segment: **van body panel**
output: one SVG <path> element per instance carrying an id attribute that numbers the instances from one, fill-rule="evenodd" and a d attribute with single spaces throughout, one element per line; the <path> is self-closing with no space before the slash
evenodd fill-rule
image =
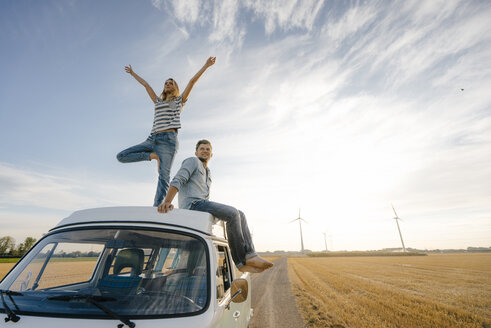
<path id="1" fill-rule="evenodd" d="M 116 328 L 120 321 L 113 319 L 81 319 L 61 318 L 45 317 L 22 315 L 20 320 L 16 323 L 10 322 L 5 323 L 3 319 L 0 322 L 0 327 L 25 328 L 39 327 L 54 328 L 85 328 L 89 327 L 104 328 Z M 130 320 L 136 324 L 136 328 L 163 328 L 167 327 L 171 328 L 194 328 L 198 327 L 209 328 L 214 327 L 211 325 L 212 319 L 212 313 L 207 312 L 197 316 L 189 317 L 166 319 L 152 319 Z"/>

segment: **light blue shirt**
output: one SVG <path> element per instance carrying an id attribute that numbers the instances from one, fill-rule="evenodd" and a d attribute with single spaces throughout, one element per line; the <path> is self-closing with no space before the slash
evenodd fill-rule
<path id="1" fill-rule="evenodd" d="M 180 209 L 190 209 L 192 202 L 199 200 L 209 200 L 210 189 L 212 180 L 209 168 L 205 168 L 202 162 L 196 157 L 191 157 L 184 160 L 179 170 L 171 182 L 170 185 L 178 189 L 178 204 Z"/>

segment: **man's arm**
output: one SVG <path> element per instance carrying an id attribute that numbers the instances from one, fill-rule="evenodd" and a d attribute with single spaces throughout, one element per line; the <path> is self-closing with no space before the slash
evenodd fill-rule
<path id="1" fill-rule="evenodd" d="M 189 179 L 193 173 L 197 168 L 197 160 L 194 158 L 189 158 L 184 160 L 179 170 L 171 182 L 168 190 L 166 196 L 163 201 L 158 207 L 158 211 L 161 213 L 166 213 L 174 208 L 172 204 L 171 204 L 175 196 L 179 191 L 182 185 L 186 184 Z"/>
<path id="2" fill-rule="evenodd" d="M 178 192 L 177 188 L 171 185 L 168 190 L 166 196 L 163 201 L 158 207 L 158 211 L 161 213 L 166 213 L 171 210 L 175 207 L 171 204 L 175 196 Z"/>

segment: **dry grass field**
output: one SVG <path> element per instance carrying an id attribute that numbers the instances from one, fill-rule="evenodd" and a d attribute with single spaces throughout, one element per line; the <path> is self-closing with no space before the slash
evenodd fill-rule
<path id="1" fill-rule="evenodd" d="M 276 256 L 272 255 L 262 256 L 261 254 L 261 257 L 268 261 L 273 262 L 278 259 L 282 257 L 283 256 Z"/>
<path id="2" fill-rule="evenodd" d="M 49 264 L 44 271 L 43 277 L 39 282 L 39 288 L 47 288 L 60 285 L 87 281 L 91 276 L 96 262 L 94 258 L 93 260 L 79 261 L 56 261 Z M 0 278 L 1 280 L 16 263 L 0 263 Z M 41 262 L 31 264 L 28 271 L 32 271 L 33 275 L 36 276 L 41 268 L 42 264 Z M 26 279 L 26 271 L 17 280 L 18 284 L 21 281 Z M 19 290 L 19 285 L 15 284 L 11 287 L 15 290 Z"/>
<path id="3" fill-rule="evenodd" d="M 4 279 L 3 278 L 10 270 L 15 264 L 16 263 L 0 263 L 0 279 Z"/>
<path id="4" fill-rule="evenodd" d="M 491 328 L 491 254 L 447 254 L 419 257 L 368 257 L 288 258 L 289 273 L 297 303 L 308 327 L 448 327 L 468 327 Z M 55 283 L 70 283 L 86 280 L 91 274 L 94 262 L 66 262 L 54 263 L 45 273 L 47 279 L 42 282 L 45 288 Z M 8 272 L 15 263 L 0 263 L 0 279 Z M 61 282 L 61 271 L 66 281 Z"/>
<path id="5" fill-rule="evenodd" d="M 421 257 L 393 257 L 297 258 L 289 258 L 289 273 L 297 303 L 308 327 L 456 327 L 472 327 L 487 328 L 491 327 L 491 254 L 452 254 L 432 255 Z"/>

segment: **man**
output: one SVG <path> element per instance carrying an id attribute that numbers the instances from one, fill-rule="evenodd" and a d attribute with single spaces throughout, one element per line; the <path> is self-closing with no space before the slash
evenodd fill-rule
<path id="1" fill-rule="evenodd" d="M 225 221 L 232 257 L 238 269 L 243 272 L 247 272 L 258 273 L 272 267 L 274 264 L 263 259 L 256 254 L 244 213 L 231 206 L 209 201 L 209 196 L 211 183 L 210 170 L 207 165 L 212 156 L 212 148 L 211 143 L 207 140 L 201 140 L 197 142 L 195 156 L 197 157 L 190 157 L 183 161 L 181 167 L 172 181 L 165 198 L 158 208 L 159 212 L 166 213 L 173 209 L 172 201 L 179 191 L 179 208 L 207 212 L 219 219 Z"/>

